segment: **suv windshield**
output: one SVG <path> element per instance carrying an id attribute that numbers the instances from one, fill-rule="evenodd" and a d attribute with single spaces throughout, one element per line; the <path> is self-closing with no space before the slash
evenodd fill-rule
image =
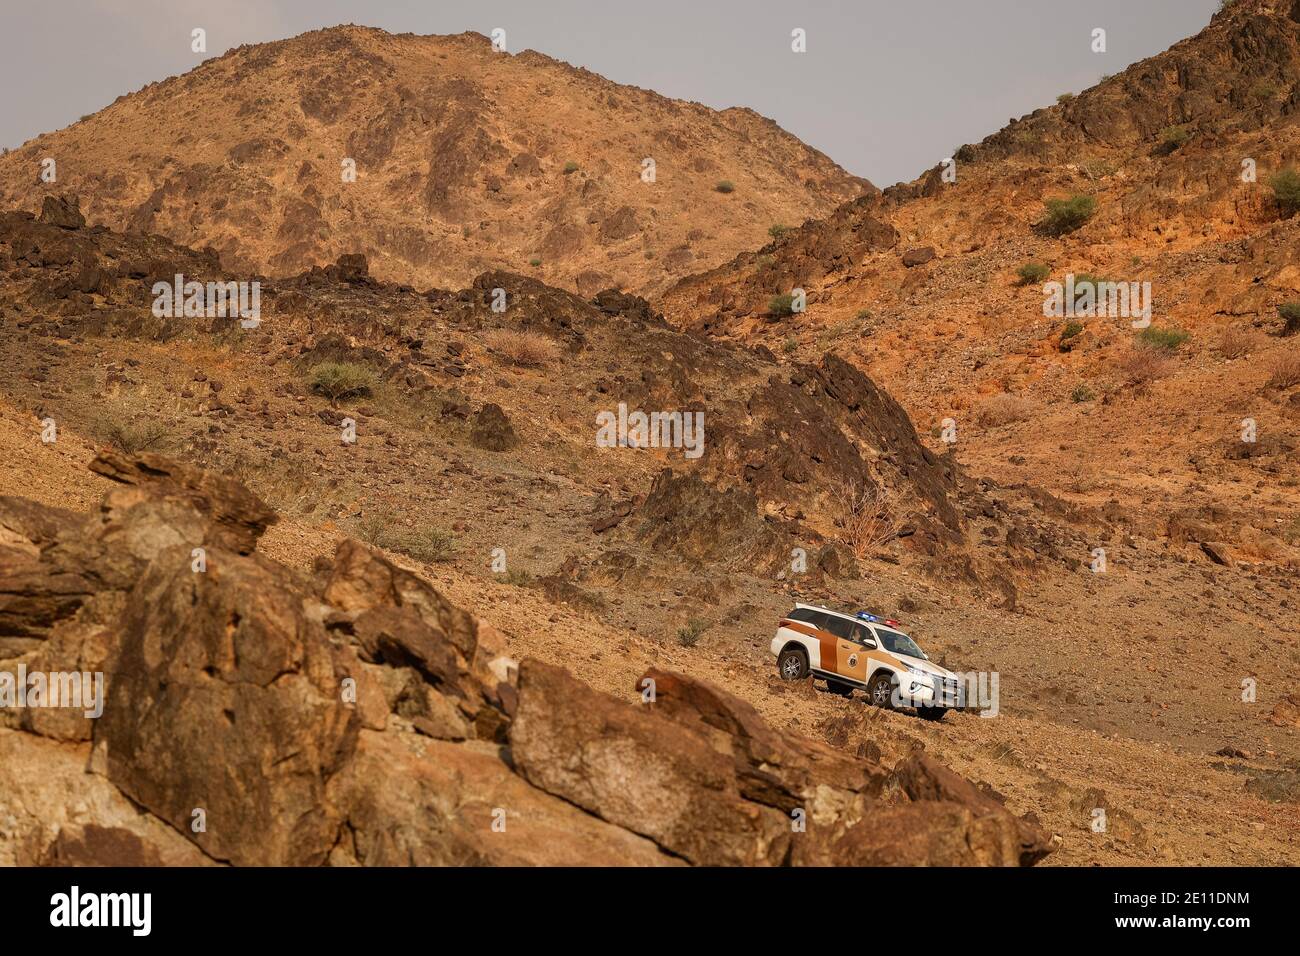
<path id="1" fill-rule="evenodd" d="M 887 651 L 924 660 L 928 660 L 927 656 L 911 638 L 900 632 L 877 627 L 876 633 Z"/>

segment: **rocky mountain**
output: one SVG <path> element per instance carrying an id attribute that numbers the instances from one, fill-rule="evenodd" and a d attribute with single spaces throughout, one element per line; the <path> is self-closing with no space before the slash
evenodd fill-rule
<path id="1" fill-rule="evenodd" d="M 1225 7 L 1202 33 L 955 152 L 953 164 L 849 204 L 719 268 L 682 280 L 658 303 L 681 326 L 765 347 L 796 362 L 829 349 L 849 357 L 901 400 L 934 449 L 950 448 L 974 472 L 1011 484 L 1028 481 L 1205 560 L 1218 548 L 1240 560 L 1293 567 L 1300 563 L 1300 499 L 1289 476 L 1297 463 L 1300 371 L 1290 313 L 1300 314 L 1300 227 L 1286 183 L 1300 160 L 1299 89 L 1300 7 L 1280 0 L 1240 0 Z M 1149 292 L 1150 314 L 1044 315 L 1045 289 L 1072 276 Z M 1050 207 L 1064 201 L 1087 209 L 1079 222 L 1055 223 Z M 807 310 L 792 313 L 786 303 L 795 288 L 806 293 Z M 956 443 L 941 441 L 945 420 Z"/>
<path id="2" fill-rule="evenodd" d="M 44 194 L 78 192 L 91 219 L 118 229 L 163 234 L 195 248 L 212 246 L 228 271 L 284 276 L 356 252 L 367 256 L 377 277 L 418 286 L 461 286 L 488 268 L 505 268 L 588 294 L 613 284 L 643 292 L 724 261 L 739 249 L 758 244 L 773 224 L 796 225 L 872 188 L 750 109 L 716 110 L 618 84 L 534 52 L 497 53 L 483 35 L 415 36 L 349 25 L 233 50 L 177 77 L 151 84 L 61 131 L 41 136 L 0 158 L 0 205 L 38 210 Z M 53 183 L 41 178 L 45 159 L 55 160 Z"/>

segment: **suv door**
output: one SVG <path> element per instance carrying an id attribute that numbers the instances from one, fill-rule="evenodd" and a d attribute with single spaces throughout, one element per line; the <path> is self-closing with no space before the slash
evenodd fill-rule
<path id="1" fill-rule="evenodd" d="M 867 652 L 868 643 L 872 638 L 871 631 L 862 624 L 855 622 L 850 639 L 852 649 L 845 661 L 845 675 L 861 683 L 865 684 L 868 674 L 870 662 Z"/>
<path id="2" fill-rule="evenodd" d="M 836 652 L 834 673 L 860 683 L 865 683 L 866 667 L 866 658 L 862 644 L 865 633 L 862 627 L 854 621 L 834 615 L 828 615 L 825 628 L 834 635 Z"/>

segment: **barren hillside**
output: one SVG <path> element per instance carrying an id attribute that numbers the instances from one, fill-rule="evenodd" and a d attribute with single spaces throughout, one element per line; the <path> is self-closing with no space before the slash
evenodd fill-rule
<path id="1" fill-rule="evenodd" d="M 35 139 L 0 159 L 0 205 L 38 210 L 45 194 L 77 192 L 90 219 L 121 229 L 161 233 L 189 245 L 216 248 L 228 270 L 286 276 L 353 251 L 368 255 L 376 276 L 418 286 L 461 286 L 487 268 L 505 268 L 588 293 L 612 285 L 649 291 L 761 242 L 772 224 L 795 225 L 873 187 L 747 108 L 719 111 L 618 84 L 534 52 L 496 53 L 482 35 L 434 36 L 394 35 L 372 28 L 343 26 L 231 51 L 182 75 L 152 84 L 67 128 Z M 45 158 L 55 159 L 56 182 L 40 179 Z M 645 159 L 654 160 L 654 182 L 642 179 Z M 355 163 L 355 181 L 344 181 L 344 161 Z"/>
<path id="2" fill-rule="evenodd" d="M 166 688 L 115 658 L 134 646 L 110 615 L 150 606 L 133 588 L 173 580 L 126 543 L 198 535 L 209 519 L 171 515 L 163 531 L 145 484 L 175 480 L 210 489 L 197 501 L 258 535 L 267 515 L 245 498 L 214 506 L 215 481 L 135 453 L 152 452 L 238 478 L 271 504 L 276 520 L 241 569 L 229 597 L 247 628 L 270 628 L 255 592 L 320 588 L 296 576 L 374 580 L 338 557 L 340 540 L 361 537 L 499 633 L 506 655 L 551 662 L 632 708 L 642 675 L 656 668 L 704 680 L 754 707 L 776 731 L 853 758 L 898 813 L 917 746 L 996 793 L 1010 817 L 967 792 L 968 811 L 1005 836 L 1024 817 L 1031 860 L 1050 847 L 1049 863 L 1289 861 L 1295 854 L 1296 617 L 1290 576 L 1268 567 L 1202 565 L 1178 558 L 1164 541 L 1019 482 L 1007 486 L 972 475 L 950 454 L 926 450 L 898 403 L 834 354 L 800 364 L 675 330 L 642 299 L 606 291 L 589 301 L 524 277 L 490 272 L 462 291 L 417 293 L 373 280 L 357 260 L 265 285 L 261 326 L 244 330 L 235 318 L 158 318 L 149 309 L 151 282 L 177 271 L 205 279 L 214 260 L 164 240 L 78 226 L 69 208 L 52 202 L 43 222 L 18 213 L 0 217 L 3 294 L 4 494 L 34 498 L 51 516 L 9 499 L 0 657 L 13 664 L 90 659 L 152 700 Z M 430 752 L 473 773 L 445 830 L 402 839 L 400 857 L 416 861 L 487 860 L 596 862 L 619 844 L 659 863 L 658 850 L 551 804 L 576 793 L 544 759 L 526 788 L 479 744 L 456 742 L 440 696 L 420 690 L 409 654 L 357 623 L 338 587 L 329 631 L 376 667 L 361 740 L 340 783 L 358 839 L 330 856 L 334 862 L 395 862 L 386 832 L 453 791 L 426 775 Z M 38 721 L 0 732 L 16 777 L 10 811 L 21 824 L 6 850 L 19 860 L 93 857 L 87 823 L 128 830 L 162 859 L 193 859 L 194 846 L 154 833 L 186 805 L 160 763 L 81 774 L 94 739 L 135 740 L 160 755 L 166 739 L 122 718 L 90 736 Z M 798 599 L 895 612 L 939 662 L 1002 675 L 998 717 L 953 712 L 937 725 L 776 678 L 767 646 L 777 619 Z M 619 405 L 655 406 L 705 411 L 706 452 L 694 461 L 678 450 L 596 446 L 596 415 Z M 886 489 L 902 521 L 897 538 L 863 549 L 847 534 L 837 494 L 845 481 Z M 1010 862 L 1016 841 L 966 844 L 959 810 L 910 822 L 931 835 L 930 862 Z M 536 822 L 522 841 L 486 844 L 457 826 L 507 787 Z M 701 817 L 680 831 L 654 831 L 656 846 L 706 862 L 782 862 L 742 842 L 705 848 L 692 834 Z M 197 841 L 209 860 L 290 860 L 252 838 L 257 826 Z M 334 400 L 319 390 L 322 365 L 369 371 L 365 393 Z M 177 634 L 221 611 L 218 591 L 154 623 Z M 55 749 L 67 793 L 107 803 L 88 816 L 40 787 Z M 423 780 L 400 808 L 359 784 L 370 778 Z M 573 713 L 532 711 L 566 723 L 565 752 L 599 737 Z M 602 830 L 603 850 L 548 838 L 548 826 Z M 1090 574 L 1085 558 L 1099 541 L 1115 551 L 1112 574 Z M 265 719 L 239 701 L 227 708 L 242 739 Z M 839 851 L 859 863 L 899 849 L 861 841 Z M 269 786 L 291 807 L 315 799 L 278 775 Z M 592 804 L 590 813 L 640 834 L 651 824 Z M 218 718 L 193 724 L 219 747 L 234 747 Z M 652 741 L 658 721 L 630 720 L 618 733 Z M 196 748 L 186 779 L 218 772 Z M 1245 674 L 1258 679 L 1259 699 L 1243 703 L 1238 683 Z M 102 515 L 91 546 L 76 512 Z M 129 485 L 96 512 L 110 478 Z M 1105 834 L 1090 829 L 1098 807 L 1114 822 Z M 1204 612 L 1216 614 L 1214 645 L 1204 643 Z M 547 684 L 557 707 L 578 689 Z M 509 293 L 504 314 L 490 308 L 496 288 Z M 151 809 L 133 817 L 117 790 Z M 807 551 L 807 571 L 793 571 L 794 548 Z M 510 714 L 503 698 L 475 715 Z M 222 682 L 245 679 L 216 661 Z M 113 450 L 90 472 L 96 446 Z M 225 806 L 244 819 L 238 793 Z"/>

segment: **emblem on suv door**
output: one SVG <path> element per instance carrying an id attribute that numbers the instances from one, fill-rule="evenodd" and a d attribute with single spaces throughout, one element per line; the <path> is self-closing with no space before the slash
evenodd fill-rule
<path id="1" fill-rule="evenodd" d="M 855 652 L 848 658 L 847 665 L 850 669 L 856 667 L 858 656 Z"/>

